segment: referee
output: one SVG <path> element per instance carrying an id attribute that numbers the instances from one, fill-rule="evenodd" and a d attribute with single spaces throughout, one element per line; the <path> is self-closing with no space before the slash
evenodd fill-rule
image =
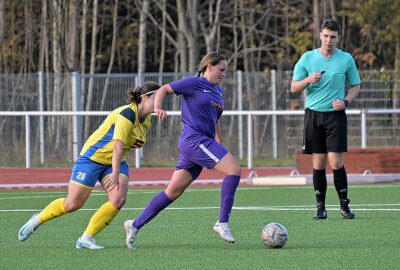
<path id="1" fill-rule="evenodd" d="M 337 48 L 341 33 L 341 28 L 338 22 L 332 19 L 328 19 L 322 23 L 320 33 L 321 47 L 304 53 L 295 65 L 291 85 L 291 92 L 296 93 L 305 90 L 306 94 L 304 125 L 304 138 L 303 153 L 312 154 L 313 170 L 313 183 L 317 204 L 317 210 L 314 220 L 327 219 L 325 201 L 327 188 L 326 167 L 328 161 L 333 173 L 334 184 L 340 201 L 340 215 L 346 219 L 352 219 L 356 216 L 349 208 L 347 175 L 343 160 L 343 153 L 347 151 L 347 118 L 345 110 L 357 96 L 360 91 L 361 82 L 354 59 L 350 54 Z M 350 85 L 350 89 L 346 93 L 346 83 Z"/>

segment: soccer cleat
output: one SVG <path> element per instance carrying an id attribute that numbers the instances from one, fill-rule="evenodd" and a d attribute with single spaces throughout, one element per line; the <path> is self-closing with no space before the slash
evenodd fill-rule
<path id="1" fill-rule="evenodd" d="M 39 213 L 35 213 L 29 220 L 25 225 L 23 225 L 19 231 L 18 235 L 18 239 L 21 241 L 25 241 L 41 224 L 42 223 L 37 222 L 36 218 Z"/>
<path id="2" fill-rule="evenodd" d="M 126 220 L 124 223 L 124 229 L 126 233 L 126 244 L 129 249 L 136 249 L 136 247 L 135 238 L 137 237 L 139 230 L 134 227 L 133 224 L 135 220 Z"/>
<path id="3" fill-rule="evenodd" d="M 95 250 L 100 249 L 104 249 L 104 247 L 97 244 L 94 238 L 93 237 L 85 238 L 80 237 L 77 241 L 76 244 L 76 248 L 79 249 L 90 249 Z"/>
<path id="4" fill-rule="evenodd" d="M 317 210 L 316 214 L 313 219 L 316 220 L 328 219 L 327 218 L 327 213 L 325 207 L 325 206 L 322 202 L 318 202 L 317 205 Z"/>
<path id="5" fill-rule="evenodd" d="M 235 243 L 235 240 L 231 232 L 230 228 L 229 223 L 219 223 L 219 221 L 217 221 L 213 227 L 213 230 L 219 235 L 221 239 L 229 243 Z"/>
<path id="6" fill-rule="evenodd" d="M 343 199 L 345 200 L 340 200 L 340 210 L 341 216 L 345 219 L 353 219 L 355 218 L 355 214 L 351 211 L 348 205 L 349 205 L 350 201 L 349 199 Z"/>

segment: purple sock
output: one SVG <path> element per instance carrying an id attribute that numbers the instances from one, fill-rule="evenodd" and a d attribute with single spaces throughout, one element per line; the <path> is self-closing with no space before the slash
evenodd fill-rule
<path id="1" fill-rule="evenodd" d="M 229 217 L 233 206 L 235 193 L 240 181 L 240 176 L 236 175 L 228 175 L 224 177 L 221 189 L 221 201 L 220 212 L 219 221 L 220 223 L 224 223 L 229 221 Z"/>
<path id="2" fill-rule="evenodd" d="M 160 212 L 173 202 L 172 201 L 166 194 L 165 191 L 161 192 L 155 196 L 153 198 L 143 211 L 135 220 L 133 224 L 133 226 L 139 230 L 140 228 L 150 221 Z"/>

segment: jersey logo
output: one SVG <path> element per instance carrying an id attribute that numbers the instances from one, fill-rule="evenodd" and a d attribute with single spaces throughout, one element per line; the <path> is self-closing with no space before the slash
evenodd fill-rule
<path id="1" fill-rule="evenodd" d="M 206 93 L 209 93 L 212 92 L 205 89 L 202 90 Z"/>
<path id="2" fill-rule="evenodd" d="M 133 148 L 141 148 L 144 144 L 145 142 L 141 140 L 136 140 L 136 142 L 130 147 Z"/>
<path id="3" fill-rule="evenodd" d="M 224 109 L 224 105 L 214 101 L 211 101 L 211 106 L 215 108 L 220 111 L 223 111 Z"/>

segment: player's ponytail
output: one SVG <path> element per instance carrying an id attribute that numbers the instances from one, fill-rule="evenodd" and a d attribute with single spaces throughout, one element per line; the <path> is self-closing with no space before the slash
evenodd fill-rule
<path id="1" fill-rule="evenodd" d="M 140 104 L 142 100 L 142 96 L 145 95 L 149 95 L 154 94 L 156 90 L 158 90 L 161 86 L 154 82 L 149 81 L 151 82 L 146 82 L 140 87 L 141 86 L 137 86 L 134 88 L 129 88 L 127 91 L 127 102 L 128 104 L 133 103 Z"/>

